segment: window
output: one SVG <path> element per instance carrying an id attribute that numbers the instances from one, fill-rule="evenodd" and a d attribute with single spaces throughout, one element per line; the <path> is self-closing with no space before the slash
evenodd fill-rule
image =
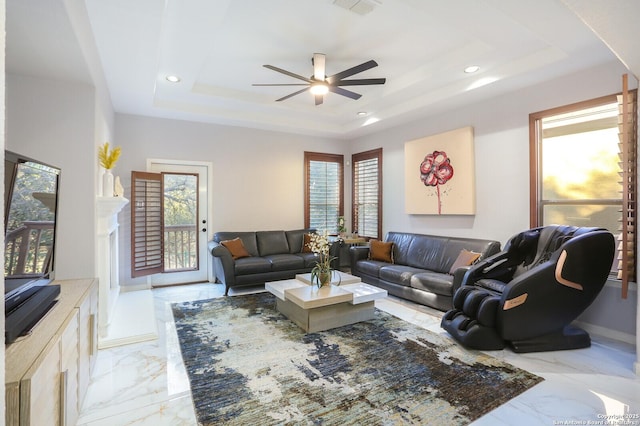
<path id="1" fill-rule="evenodd" d="M 626 195 L 633 201 L 634 184 L 627 187 L 631 194 L 624 190 L 624 171 L 622 135 L 618 125 L 620 117 L 619 97 L 614 95 L 536 113 L 530 115 L 531 191 L 531 227 L 556 224 L 603 227 L 610 231 L 622 241 L 623 234 L 627 232 L 623 211 Z M 615 261 L 611 271 L 620 278 L 626 272 L 633 271 L 633 261 L 626 266 Z M 631 171 L 635 174 L 635 156 L 628 164 L 634 164 Z M 626 181 L 635 181 L 635 178 L 628 177 Z M 634 147 L 627 152 L 636 152 Z M 632 246 L 635 238 L 629 239 Z"/>
<path id="2" fill-rule="evenodd" d="M 338 217 L 343 215 L 344 205 L 343 189 L 344 184 L 343 171 L 343 155 L 326 154 L 309 152 L 304 152 L 305 170 L 305 226 L 332 233 L 338 233 Z"/>
<path id="3" fill-rule="evenodd" d="M 382 148 L 356 154 L 352 155 L 352 162 L 353 166 L 352 171 L 353 193 L 352 198 L 353 202 L 352 211 L 352 216 L 353 232 L 357 232 L 361 236 L 373 239 L 381 239 L 382 229 Z"/>

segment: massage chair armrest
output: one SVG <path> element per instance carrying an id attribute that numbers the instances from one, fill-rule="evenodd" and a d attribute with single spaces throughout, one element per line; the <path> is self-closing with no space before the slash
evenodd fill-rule
<path id="1" fill-rule="evenodd" d="M 599 293 L 610 272 L 615 252 L 615 239 L 611 233 L 603 230 L 577 236 L 565 243 L 553 256 L 558 259 L 554 277 L 558 283 L 581 291 L 586 299 L 592 299 Z"/>
<path id="2" fill-rule="evenodd" d="M 235 262 L 229 250 L 221 244 L 211 240 L 208 244 L 208 248 L 213 258 L 214 276 L 224 284 L 231 285 L 235 283 Z"/>
<path id="3" fill-rule="evenodd" d="M 507 252 L 500 252 L 476 263 L 470 266 L 467 271 L 466 270 L 462 279 L 461 285 L 472 285 L 477 281 L 483 278 L 487 278 L 488 277 L 493 278 L 497 275 L 501 276 L 505 275 L 501 270 L 507 258 Z"/>
<path id="4" fill-rule="evenodd" d="M 498 329 L 505 340 L 525 339 L 539 336 L 560 330 L 579 316 L 590 302 L 585 304 L 584 293 L 576 289 L 561 285 L 555 279 L 556 262 L 552 259 L 539 265 L 534 269 L 519 275 L 505 286 L 498 309 Z"/>

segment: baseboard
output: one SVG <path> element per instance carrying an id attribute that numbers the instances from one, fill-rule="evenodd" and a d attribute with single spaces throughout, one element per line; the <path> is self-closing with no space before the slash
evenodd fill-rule
<path id="1" fill-rule="evenodd" d="M 596 335 L 619 341 L 630 344 L 636 346 L 636 336 L 631 334 L 622 332 L 604 327 L 599 326 L 579 321 L 575 321 L 573 324 L 583 329 L 592 335 Z"/>
<path id="2" fill-rule="evenodd" d="M 153 297 L 151 290 L 143 290 L 139 291 L 132 291 L 120 292 L 114 312 L 113 318 L 107 329 L 106 335 L 99 338 L 98 348 L 101 349 L 158 339 L 158 333 L 155 314 L 155 307 Z"/>
<path id="3" fill-rule="evenodd" d="M 139 284 L 135 285 L 121 285 L 120 288 L 120 294 L 129 292 L 138 291 L 149 290 L 151 287 L 147 284 Z"/>

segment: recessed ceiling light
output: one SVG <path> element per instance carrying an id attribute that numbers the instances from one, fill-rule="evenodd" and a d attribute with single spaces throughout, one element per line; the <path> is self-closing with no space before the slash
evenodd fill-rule
<path id="1" fill-rule="evenodd" d="M 168 75 L 167 77 L 166 75 L 166 80 L 173 83 L 176 83 L 181 81 L 180 77 L 179 77 L 175 75 Z"/>
<path id="2" fill-rule="evenodd" d="M 469 66 L 464 69 L 464 72 L 467 73 L 473 73 L 477 72 L 480 68 L 480 67 L 475 65 L 473 66 Z"/>
<path id="3" fill-rule="evenodd" d="M 367 115 L 367 112 L 363 111 L 360 111 L 358 112 L 357 113 L 358 116 L 363 116 Z"/>

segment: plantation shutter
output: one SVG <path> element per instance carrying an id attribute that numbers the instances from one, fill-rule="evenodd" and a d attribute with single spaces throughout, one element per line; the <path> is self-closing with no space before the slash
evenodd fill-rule
<path id="1" fill-rule="evenodd" d="M 353 173 L 353 198 L 352 214 L 353 232 L 357 232 L 361 236 L 373 239 L 381 239 L 381 216 L 382 212 L 381 205 L 381 192 L 382 190 L 381 179 L 382 148 L 352 155 Z"/>
<path id="2" fill-rule="evenodd" d="M 305 226 L 330 233 L 337 233 L 338 225 L 337 226 L 338 217 L 343 214 L 343 195 L 342 191 L 343 183 L 343 155 L 337 155 L 305 152 Z"/>
<path id="3" fill-rule="evenodd" d="M 132 225 L 131 240 L 131 254 L 132 278 L 163 272 L 163 199 L 162 174 L 133 171 L 131 180 L 132 184 L 131 221 Z"/>
<path id="4" fill-rule="evenodd" d="M 622 193 L 622 210 L 620 232 L 618 239 L 618 277 L 622 282 L 622 298 L 627 299 L 629 282 L 635 280 L 636 267 L 635 263 L 636 251 L 635 224 L 636 196 L 637 142 L 637 104 L 636 100 L 637 92 L 628 90 L 628 78 L 626 73 L 623 77 L 623 88 L 622 95 L 618 96 L 619 108 L 619 138 Z"/>

